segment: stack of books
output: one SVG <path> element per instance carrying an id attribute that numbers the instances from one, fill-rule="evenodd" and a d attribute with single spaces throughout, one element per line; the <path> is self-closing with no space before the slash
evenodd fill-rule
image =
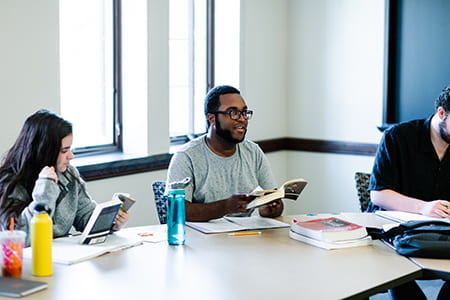
<path id="1" fill-rule="evenodd" d="M 368 234 L 366 228 L 357 224 L 334 217 L 304 221 L 299 221 L 294 219 L 290 226 L 289 236 L 293 239 L 310 244 L 314 246 L 329 250 L 335 249 L 371 245 L 371 238 Z"/>

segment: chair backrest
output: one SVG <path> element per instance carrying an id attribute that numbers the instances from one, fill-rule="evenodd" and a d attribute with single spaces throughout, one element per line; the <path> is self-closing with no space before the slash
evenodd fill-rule
<path id="1" fill-rule="evenodd" d="M 152 186 L 154 194 L 154 198 L 159 219 L 160 223 L 162 224 L 166 224 L 167 220 L 167 195 L 165 195 L 165 188 L 166 184 L 165 181 L 152 181 Z"/>
<path id="2" fill-rule="evenodd" d="M 368 189 L 371 174 L 369 173 L 357 172 L 355 174 L 355 180 L 357 193 L 359 200 L 360 205 L 360 209 L 362 212 L 366 211 L 370 201 L 370 193 Z"/>

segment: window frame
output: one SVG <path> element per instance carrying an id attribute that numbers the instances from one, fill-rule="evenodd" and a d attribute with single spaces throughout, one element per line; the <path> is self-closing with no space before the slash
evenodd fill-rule
<path id="1" fill-rule="evenodd" d="M 95 145 L 84 147 L 78 147 L 73 149 L 74 154 L 79 157 L 111 153 L 119 153 L 123 152 L 122 121 L 122 55 L 121 6 L 122 0 L 112 0 L 113 6 L 113 122 L 112 126 L 113 134 L 113 144 Z M 214 87 L 215 83 L 214 75 L 215 71 L 214 63 L 215 55 L 215 0 L 206 0 L 206 7 L 207 15 L 206 20 L 207 24 L 206 29 L 206 81 L 205 83 L 207 91 Z M 206 133 L 206 131 L 199 133 L 189 133 L 185 135 L 173 136 L 169 137 L 171 146 L 181 145 L 188 142 L 193 139 Z"/>
<path id="2" fill-rule="evenodd" d="M 215 86 L 215 76 L 214 78 L 215 70 L 214 62 L 215 60 L 215 0 L 207 0 L 207 29 L 206 27 L 207 32 L 206 36 L 207 36 L 206 40 L 207 56 L 206 72 L 207 76 L 206 88 L 207 92 Z"/>
<path id="3" fill-rule="evenodd" d="M 215 86 L 215 80 L 214 76 L 215 72 L 214 62 L 215 58 L 215 33 L 215 0 L 207 0 L 206 3 L 206 44 L 206 81 L 205 83 L 207 92 Z M 204 135 L 206 131 L 199 133 L 189 133 L 184 135 L 170 136 L 170 146 L 176 146 L 184 144 L 199 136 Z"/>
<path id="4" fill-rule="evenodd" d="M 113 124 L 111 124 L 113 132 L 113 140 L 112 144 L 95 145 L 75 148 L 73 150 L 74 155 L 79 157 L 110 153 L 119 153 L 123 152 L 122 125 L 122 48 L 121 11 L 121 7 L 122 0 L 112 0 L 113 25 L 113 58 L 112 62 L 113 64 L 113 99 L 112 97 L 113 105 Z"/>

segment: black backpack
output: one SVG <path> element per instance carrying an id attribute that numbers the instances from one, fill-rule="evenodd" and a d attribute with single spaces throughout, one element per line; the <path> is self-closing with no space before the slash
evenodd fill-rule
<path id="1" fill-rule="evenodd" d="M 400 255 L 427 258 L 450 258 L 450 222 L 435 220 L 431 220 L 429 221 L 413 221 L 402 223 L 398 226 L 385 231 L 383 229 L 373 228 L 367 228 L 369 235 L 374 239 L 382 239 L 390 243 Z"/>

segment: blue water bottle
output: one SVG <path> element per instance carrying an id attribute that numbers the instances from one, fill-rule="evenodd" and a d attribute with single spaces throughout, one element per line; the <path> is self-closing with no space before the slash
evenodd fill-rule
<path id="1" fill-rule="evenodd" d="M 168 241 L 169 245 L 184 245 L 185 241 L 185 191 L 184 189 L 191 179 L 188 177 L 183 180 L 178 182 L 173 182 L 168 184 L 168 210 L 167 225 Z"/>

